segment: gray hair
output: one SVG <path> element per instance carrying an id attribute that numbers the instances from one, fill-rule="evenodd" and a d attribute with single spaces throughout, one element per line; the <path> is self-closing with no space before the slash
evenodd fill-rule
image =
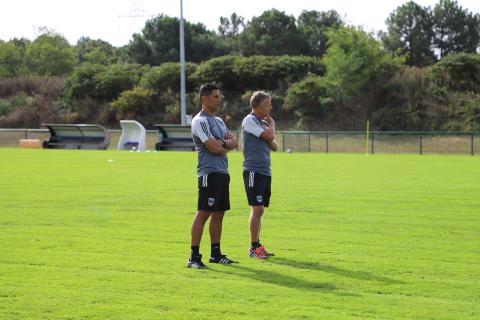
<path id="1" fill-rule="evenodd" d="M 258 91 L 254 92 L 250 99 L 250 105 L 252 108 L 256 108 L 257 107 L 266 99 L 271 99 L 271 96 L 267 93 L 263 91 Z"/>

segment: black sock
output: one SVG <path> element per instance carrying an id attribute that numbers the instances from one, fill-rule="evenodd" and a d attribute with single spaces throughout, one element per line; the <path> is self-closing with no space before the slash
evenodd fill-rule
<path id="1" fill-rule="evenodd" d="M 199 255 L 199 246 L 191 246 L 191 258 L 192 260 Z"/>
<path id="2" fill-rule="evenodd" d="M 211 246 L 211 257 L 219 257 L 221 256 L 220 243 L 212 243 Z"/>
<path id="3" fill-rule="evenodd" d="M 259 242 L 251 242 L 251 247 L 252 249 L 256 249 L 260 247 L 260 246 Z"/>

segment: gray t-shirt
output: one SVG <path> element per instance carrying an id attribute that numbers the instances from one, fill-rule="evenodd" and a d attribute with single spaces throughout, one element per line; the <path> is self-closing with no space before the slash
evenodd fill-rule
<path id="1" fill-rule="evenodd" d="M 267 141 L 266 141 L 260 137 L 261 133 L 267 129 L 267 123 L 253 114 L 249 114 L 244 119 L 242 123 L 242 129 L 241 133 L 242 137 L 244 158 L 243 169 L 245 171 L 251 171 L 270 176 L 271 174 L 270 163 L 270 147 Z"/>
<path id="2" fill-rule="evenodd" d="M 217 155 L 212 153 L 207 150 L 204 144 L 210 137 L 219 140 L 225 140 L 225 136 L 228 130 L 222 119 L 210 115 L 203 111 L 200 111 L 192 120 L 191 128 L 193 139 L 198 156 L 197 174 L 199 177 L 207 175 L 210 173 L 215 172 L 228 174 L 228 159 L 226 155 Z"/>

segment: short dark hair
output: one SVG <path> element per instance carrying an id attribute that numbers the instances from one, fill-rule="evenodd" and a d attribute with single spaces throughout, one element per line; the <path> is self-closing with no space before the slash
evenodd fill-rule
<path id="1" fill-rule="evenodd" d="M 213 90 L 220 90 L 220 88 L 216 85 L 212 83 L 206 83 L 202 85 L 199 90 L 199 98 L 201 99 L 202 96 L 210 96 Z"/>

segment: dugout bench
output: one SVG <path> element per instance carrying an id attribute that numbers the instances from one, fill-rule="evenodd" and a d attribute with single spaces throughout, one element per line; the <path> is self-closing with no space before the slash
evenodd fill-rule
<path id="1" fill-rule="evenodd" d="M 110 136 L 103 126 L 92 124 L 42 124 L 42 126 L 47 127 L 50 133 L 50 138 L 42 143 L 43 148 L 52 149 L 82 149 L 105 150 L 107 149 L 110 143 Z"/>
<path id="2" fill-rule="evenodd" d="M 195 149 L 191 132 L 191 126 L 189 125 L 184 126 L 180 125 L 164 124 L 155 124 L 154 127 L 158 130 L 159 142 L 155 146 L 155 150 L 181 150 L 194 151 Z"/>

